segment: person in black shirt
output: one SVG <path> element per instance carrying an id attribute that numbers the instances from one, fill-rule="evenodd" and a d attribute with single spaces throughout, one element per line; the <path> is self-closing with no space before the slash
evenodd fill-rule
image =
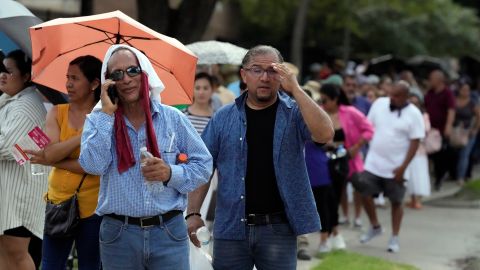
<path id="1" fill-rule="evenodd" d="M 323 143 L 330 141 L 334 133 L 332 123 L 328 116 L 300 87 L 294 73 L 285 66 L 281 54 L 273 47 L 260 45 L 249 50 L 242 61 L 241 76 L 247 90 L 235 100 L 235 104 L 226 105 L 215 114 L 202 134 L 202 138 L 211 153 L 219 174 L 214 229 L 213 269 L 252 269 L 255 265 L 260 269 L 296 269 L 296 235 L 320 231 L 320 223 L 307 174 L 303 149 L 307 140 Z M 209 186 L 205 185 L 190 193 L 187 212 L 188 229 L 191 241 L 200 247 L 195 231 L 204 224 L 198 212 L 208 190 Z"/>

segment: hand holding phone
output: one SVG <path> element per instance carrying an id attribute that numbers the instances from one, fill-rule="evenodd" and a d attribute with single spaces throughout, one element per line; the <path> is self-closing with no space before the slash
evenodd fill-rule
<path id="1" fill-rule="evenodd" d="M 114 103 L 115 105 L 116 101 L 117 97 L 118 99 L 118 93 L 116 88 L 115 85 L 111 85 L 110 87 L 109 85 L 107 92 L 110 99 L 113 105 Z"/>

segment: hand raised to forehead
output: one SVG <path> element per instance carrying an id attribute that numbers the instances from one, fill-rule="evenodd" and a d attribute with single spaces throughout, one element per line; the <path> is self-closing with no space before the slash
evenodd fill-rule
<path id="1" fill-rule="evenodd" d="M 282 88 L 286 91 L 290 93 L 295 90 L 300 89 L 295 73 L 291 70 L 285 65 L 280 63 L 272 63 L 272 66 L 274 70 L 278 73 L 278 80 L 280 81 Z"/>

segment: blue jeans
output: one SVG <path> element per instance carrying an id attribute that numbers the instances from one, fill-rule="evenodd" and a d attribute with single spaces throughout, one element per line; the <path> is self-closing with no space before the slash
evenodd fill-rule
<path id="1" fill-rule="evenodd" d="M 78 232 L 75 237 L 61 239 L 49 237 L 48 235 L 44 235 L 43 241 L 42 270 L 64 270 L 66 267 L 66 263 L 74 241 L 75 243 L 78 256 L 78 265 L 80 270 L 85 269 L 100 269 L 99 236 L 99 229 L 102 218 L 95 214 L 87 218 L 81 219 L 79 225 Z"/>
<path id="2" fill-rule="evenodd" d="M 156 226 L 142 228 L 137 225 L 133 225 L 105 216 L 100 227 L 100 250 L 103 269 L 107 270 L 128 269 L 135 270 L 142 269 L 189 270 L 189 246 L 187 228 L 183 215 L 179 214 L 166 222 Z"/>
<path id="3" fill-rule="evenodd" d="M 252 270 L 254 265 L 259 270 L 279 270 L 283 269 L 288 270 L 295 270 L 297 261 L 296 256 L 297 249 L 296 242 L 296 236 L 293 232 L 289 224 L 269 224 L 265 225 L 247 226 L 246 235 L 246 240 L 229 240 L 215 239 L 213 247 L 213 266 L 215 270 Z"/>
<path id="4" fill-rule="evenodd" d="M 467 144 L 467 145 L 460 149 L 457 166 L 457 178 L 458 180 L 462 180 L 465 178 L 469 163 L 470 155 L 472 151 L 474 144 L 475 146 L 476 137 L 471 137 L 473 138 L 470 138 Z"/>

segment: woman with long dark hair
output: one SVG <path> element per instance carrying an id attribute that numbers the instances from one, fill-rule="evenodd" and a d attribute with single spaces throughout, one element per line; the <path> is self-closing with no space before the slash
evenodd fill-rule
<path id="1" fill-rule="evenodd" d="M 335 130 L 335 134 L 331 145 L 336 149 L 344 147 L 348 154 L 348 170 L 342 172 L 331 166 L 330 171 L 337 199 L 341 201 L 344 214 L 348 217 L 348 207 L 346 187 L 347 182 L 358 176 L 358 173 L 363 172 L 363 161 L 360 152 L 361 148 L 372 138 L 374 129 L 372 125 L 360 111 L 351 105 L 341 87 L 335 84 L 325 84 L 320 88 L 321 102 L 324 109 L 329 115 L 334 125 Z M 361 203 L 360 196 L 354 191 L 355 213 L 354 225 L 360 228 L 361 224 L 360 213 L 361 215 Z"/>
<path id="2" fill-rule="evenodd" d="M 93 56 L 87 55 L 76 58 L 70 62 L 66 76 L 66 87 L 69 98 L 69 104 L 63 104 L 55 106 L 48 112 L 46 124 L 46 133 L 51 141 L 43 151 L 37 152 L 29 152 L 33 155 L 31 162 L 54 167 L 49 176 L 46 199 L 55 204 L 65 201 L 72 197 L 82 181 L 78 194 L 78 199 L 80 215 L 80 221 L 78 229 L 74 236 L 62 238 L 57 238 L 44 234 L 42 263 L 42 269 L 46 270 L 55 269 L 65 269 L 66 262 L 74 241 L 76 246 L 79 269 L 100 269 L 99 242 L 99 231 L 101 219 L 94 211 L 97 205 L 99 188 L 99 176 L 86 175 L 79 162 L 81 136 L 86 115 L 92 111 L 100 96 L 100 79 L 102 62 Z"/>

